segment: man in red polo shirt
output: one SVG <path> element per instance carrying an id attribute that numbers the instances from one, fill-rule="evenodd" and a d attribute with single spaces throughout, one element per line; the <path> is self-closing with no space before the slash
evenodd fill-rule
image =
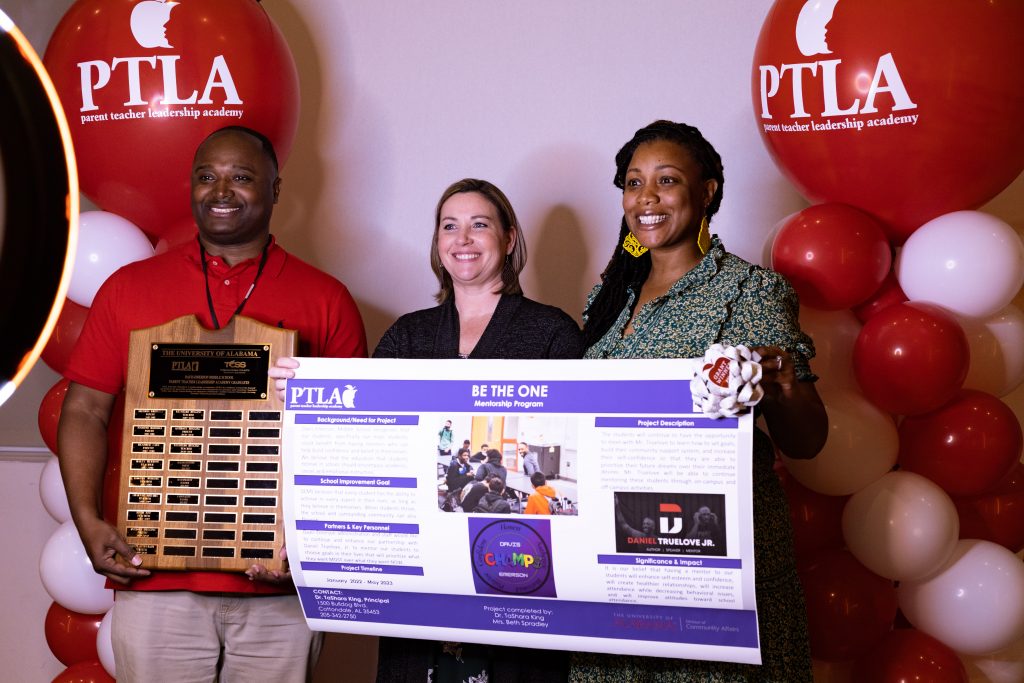
<path id="1" fill-rule="evenodd" d="M 193 212 L 199 231 L 196 239 L 163 254 L 120 268 L 99 289 L 65 375 L 72 381 L 62 409 L 58 435 L 61 468 L 72 516 L 94 568 L 118 590 L 113 610 L 112 637 L 118 680 L 304 681 L 319 651 L 320 638 L 307 628 L 289 575 L 268 571 L 259 564 L 242 573 L 152 571 L 105 519 L 100 508 L 107 457 L 107 428 L 116 397 L 125 387 L 130 332 L 194 313 L 205 327 L 220 328 L 237 314 L 299 332 L 299 356 L 363 357 L 367 354 L 364 328 L 354 301 L 342 283 L 285 252 L 270 234 L 270 219 L 282 185 L 271 141 L 257 131 L 232 126 L 212 133 L 197 148 L 191 178 Z"/>

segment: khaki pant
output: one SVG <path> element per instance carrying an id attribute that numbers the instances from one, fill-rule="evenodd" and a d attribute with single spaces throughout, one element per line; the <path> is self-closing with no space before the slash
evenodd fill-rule
<path id="1" fill-rule="evenodd" d="M 235 596 L 207 595 L 181 591 L 161 592 L 117 591 L 112 617 L 111 636 L 118 682 L 158 683 L 164 681 L 179 683 L 308 682 L 320 650 L 323 634 L 311 632 L 306 625 L 297 596 Z"/>

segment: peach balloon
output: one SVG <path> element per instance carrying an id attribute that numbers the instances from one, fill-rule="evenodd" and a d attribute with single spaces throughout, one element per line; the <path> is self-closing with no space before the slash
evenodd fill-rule
<path id="1" fill-rule="evenodd" d="M 851 553 L 870 570 L 886 578 L 897 580 L 919 579 L 935 572 L 950 555 L 958 539 L 959 517 L 953 501 L 940 487 L 924 477 L 910 472 L 894 470 L 851 496 L 843 512 L 842 522 L 843 536 Z"/>
<path id="2" fill-rule="evenodd" d="M 840 496 L 855 493 L 887 473 L 896 462 L 899 448 L 898 432 L 891 416 L 883 412 L 857 393 L 852 391 L 823 392 L 822 396 L 829 418 L 829 432 L 825 446 L 815 458 L 807 460 L 789 458 L 783 454 L 783 460 L 790 474 L 799 482 L 811 490 L 830 495 Z"/>

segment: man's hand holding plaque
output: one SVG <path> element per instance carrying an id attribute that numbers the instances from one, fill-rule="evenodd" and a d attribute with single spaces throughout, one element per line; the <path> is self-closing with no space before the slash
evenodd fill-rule
<path id="1" fill-rule="evenodd" d="M 97 517 L 88 521 L 80 520 L 79 525 L 80 534 L 83 539 L 83 544 L 96 572 L 103 575 L 109 580 L 122 585 L 127 585 L 134 579 L 150 576 L 150 571 L 143 566 L 143 560 L 136 550 L 127 544 L 115 528 L 104 520 Z"/>
<path id="2" fill-rule="evenodd" d="M 282 562 L 282 567 L 280 570 L 270 569 L 261 564 L 253 564 L 245 573 L 250 581 L 260 581 L 277 585 L 290 583 L 292 579 L 288 563 L 286 548 L 283 545 L 279 553 L 279 558 Z"/>

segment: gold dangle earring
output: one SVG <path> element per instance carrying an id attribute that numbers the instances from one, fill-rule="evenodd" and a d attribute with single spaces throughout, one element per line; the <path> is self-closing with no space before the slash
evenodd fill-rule
<path id="1" fill-rule="evenodd" d="M 711 241 L 708 221 L 706 215 L 703 215 L 697 239 L 697 244 L 702 254 L 706 254 L 711 245 Z"/>
<path id="2" fill-rule="evenodd" d="M 623 241 L 622 245 L 625 251 L 626 251 L 634 257 L 638 258 L 648 251 L 648 248 L 643 246 L 631 231 L 628 232 Z"/>

